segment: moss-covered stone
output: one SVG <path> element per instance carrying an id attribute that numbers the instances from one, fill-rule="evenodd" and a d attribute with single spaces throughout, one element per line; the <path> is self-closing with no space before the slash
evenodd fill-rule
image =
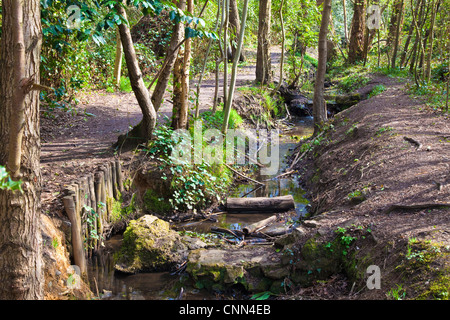
<path id="1" fill-rule="evenodd" d="M 150 215 L 145 215 L 137 220 L 132 220 L 124 233 L 122 246 L 118 254 L 117 261 L 115 268 L 121 272 L 132 273 L 143 271 L 161 271 L 174 269 L 176 265 L 182 263 L 185 259 L 187 255 L 187 247 L 183 242 L 180 235 L 176 232 L 170 229 L 169 223 Z"/>
<path id="2" fill-rule="evenodd" d="M 200 249 L 191 251 L 188 258 L 187 271 L 193 279 L 198 288 L 206 288 L 212 290 L 222 290 L 234 285 L 239 284 L 249 291 L 255 292 L 259 292 L 268 290 L 274 280 L 284 279 L 289 273 L 289 269 L 281 264 L 281 255 L 271 248 L 258 248 L 234 249 L 225 250 L 221 249 Z"/>

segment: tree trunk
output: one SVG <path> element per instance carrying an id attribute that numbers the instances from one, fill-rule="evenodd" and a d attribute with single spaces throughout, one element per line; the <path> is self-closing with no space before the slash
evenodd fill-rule
<path id="1" fill-rule="evenodd" d="M 153 130 L 156 124 L 156 113 L 151 100 L 149 92 L 146 87 L 143 80 L 141 71 L 138 62 L 130 31 L 126 22 L 119 25 L 119 30 L 130 80 L 132 88 L 142 112 L 143 116 L 142 120 L 133 130 L 130 134 L 145 141 L 150 140 L 152 135 Z M 125 10 L 121 5 L 117 5 L 116 7 L 119 14 L 123 16 L 127 20 Z"/>
<path id="2" fill-rule="evenodd" d="M 326 103 L 324 97 L 324 80 L 326 71 L 327 53 L 327 41 L 328 27 L 330 19 L 331 5 L 331 0 L 325 0 L 323 5 L 322 18 L 319 34 L 318 53 L 318 65 L 314 89 L 313 107 L 314 127 L 314 135 L 317 135 L 320 129 L 320 125 L 327 121 L 327 112 Z"/>
<path id="3" fill-rule="evenodd" d="M 117 30 L 116 43 L 116 54 L 115 59 L 114 74 L 115 84 L 118 88 L 120 84 L 120 83 L 122 64 L 122 60 L 123 54 L 122 45 L 120 39 L 120 35 L 118 31 Z"/>
<path id="4" fill-rule="evenodd" d="M 349 45 L 348 62 L 352 64 L 358 61 L 362 61 L 364 58 L 363 41 L 364 43 L 364 33 L 366 22 L 365 13 L 367 0 L 354 0 L 354 12 L 352 21 L 350 41 Z"/>
<path id="5" fill-rule="evenodd" d="M 204 59 L 202 68 L 197 85 L 196 103 L 195 112 L 195 118 L 199 118 L 199 109 L 200 91 L 203 78 L 211 49 L 214 40 L 212 38 L 208 40 L 208 45 Z M 217 4 L 217 9 L 216 20 L 214 30 L 214 32 L 216 32 L 219 26 L 220 17 L 221 9 L 221 1 L 219 0 Z M 215 92 L 214 96 L 214 100 L 213 104 L 216 104 L 216 100 L 217 86 Z M 214 110 L 214 105 L 213 108 Z"/>
<path id="6" fill-rule="evenodd" d="M 432 1 L 431 6 L 432 6 L 431 17 L 429 37 L 430 37 L 429 46 L 427 56 L 427 62 L 425 74 L 425 78 L 428 83 L 431 79 L 431 66 L 433 49 L 434 33 L 434 27 L 435 23 L 436 13 L 437 12 L 440 0 L 435 0 L 437 1 Z"/>
<path id="7" fill-rule="evenodd" d="M 164 94 L 165 94 L 168 85 L 169 79 L 177 57 L 180 44 L 184 36 L 184 31 L 182 23 L 174 23 L 173 31 L 168 50 L 167 51 L 165 60 L 161 70 L 158 73 L 157 78 L 157 82 L 155 88 L 151 97 L 152 102 L 156 111 L 158 111 L 162 103 Z M 182 0 L 176 1 L 173 2 L 177 2 L 177 8 L 184 11 L 186 7 L 186 0 Z M 153 81 L 149 88 L 153 85 Z"/>
<path id="8" fill-rule="evenodd" d="M 422 38 L 422 34 L 421 33 L 422 29 L 423 28 L 419 27 L 417 20 L 413 15 L 413 21 L 415 28 L 416 32 L 416 36 L 417 52 L 414 59 L 417 60 L 417 55 L 419 54 L 424 55 L 424 51 Z M 417 70 L 418 62 L 416 61 L 415 62 L 412 66 L 412 68 L 414 75 L 414 79 L 417 86 L 420 86 L 419 79 L 420 81 L 419 76 Z M 423 1 L 421 5 L 425 5 L 425 1 Z M 424 22 L 426 19 L 426 14 L 423 20 Z M 411 4 L 413 4 L 413 1 L 411 0 Z"/>
<path id="9" fill-rule="evenodd" d="M 178 64 L 178 70 L 180 78 L 179 81 L 175 81 L 175 71 L 174 74 L 174 85 L 176 86 L 180 85 L 181 89 L 180 91 L 174 91 L 174 110 L 173 114 L 176 120 L 173 124 L 173 128 L 176 129 L 187 128 L 188 113 L 189 97 L 189 73 L 190 67 L 191 49 L 191 45 L 192 41 L 189 37 L 185 42 L 184 47 L 184 51 L 179 53 L 176 64 Z M 188 11 L 192 16 L 193 12 L 193 0 L 187 0 Z M 178 115 L 175 115 L 175 104 L 178 104 L 177 109 Z"/>
<path id="10" fill-rule="evenodd" d="M 416 5 L 420 6 L 420 10 L 418 16 L 417 14 L 417 18 L 414 14 L 412 17 L 412 27 L 415 31 L 415 39 L 412 51 L 412 55 L 410 65 L 410 73 L 414 73 L 417 57 L 419 54 L 419 41 L 421 41 L 421 31 L 418 32 L 417 28 L 421 29 L 423 25 L 423 23 L 426 19 L 422 18 L 424 17 L 425 8 L 426 10 L 425 0 L 423 0 Z M 413 1 L 411 1 L 411 6 L 414 6 Z"/>
<path id="11" fill-rule="evenodd" d="M 237 0 L 230 0 L 230 5 L 229 18 L 231 30 L 230 39 L 232 45 L 231 45 L 233 61 L 237 50 L 237 47 L 238 37 L 240 33 L 241 24 L 240 22 L 238 9 Z M 241 62 L 245 61 L 245 57 L 243 53 L 243 52 L 242 48 L 241 51 L 239 59 Z"/>
<path id="12" fill-rule="evenodd" d="M 183 85 L 182 87 L 183 77 L 182 75 L 183 71 L 183 50 L 178 50 L 178 56 L 173 67 L 173 84 L 174 82 L 173 91 L 173 97 L 172 120 L 172 128 L 177 129 L 181 128 L 180 123 L 180 119 L 181 101 L 183 94 Z"/>
<path id="13" fill-rule="evenodd" d="M 281 87 L 283 80 L 284 59 L 285 57 L 285 38 L 286 40 L 285 33 L 283 11 L 284 0 L 281 0 L 279 13 L 281 26 L 282 36 L 281 50 L 282 50 L 281 54 L 280 63 L 280 69 L 279 82 L 275 92 L 279 90 Z"/>
<path id="14" fill-rule="evenodd" d="M 412 23 L 411 23 L 409 28 L 407 38 L 402 52 L 400 64 L 400 67 L 403 67 L 405 65 L 408 51 L 412 36 L 412 35 L 414 31 L 414 27 Z M 411 7 L 411 14 L 415 16 L 417 16 L 417 15 L 421 0 L 419 0 L 415 8 Z"/>
<path id="15" fill-rule="evenodd" d="M 344 28 L 345 46 L 346 48 L 348 45 L 348 36 L 347 19 L 346 1 L 347 0 L 343 0 L 342 2 L 343 6 L 343 16 L 344 22 L 343 20 Z"/>
<path id="16" fill-rule="evenodd" d="M 41 243 L 40 196 L 41 185 L 40 164 L 39 103 L 39 95 L 37 91 L 31 91 L 23 86 L 29 78 L 36 77 L 35 81 L 38 82 L 42 33 L 40 15 L 40 2 L 36 0 L 18 1 L 14 0 L 3 0 L 0 76 L 0 164 L 5 165 L 8 154 L 10 137 L 16 141 L 18 132 L 10 125 L 13 120 L 9 117 L 24 110 L 26 115 L 22 119 L 23 138 L 19 147 L 20 171 L 23 192 L 6 190 L 0 190 L 0 299 L 42 299 L 44 281 Z M 20 90 L 24 95 L 23 100 L 23 109 L 18 105 L 13 104 L 13 96 Z M 22 62 L 21 71 L 16 65 Z M 21 50 L 20 56 L 16 50 Z M 25 47 L 27 50 L 25 60 Z"/>
<path id="17" fill-rule="evenodd" d="M 224 105 L 225 105 L 228 99 L 228 35 L 229 13 L 229 1 L 231 0 L 224 0 L 224 20 L 223 29 L 224 33 L 223 44 L 223 56 L 224 70 L 223 87 Z"/>
<path id="18" fill-rule="evenodd" d="M 239 36 L 236 53 L 233 63 L 232 73 L 229 91 L 228 99 L 226 102 L 224 109 L 224 118 L 222 130 L 223 133 L 226 134 L 228 127 L 229 118 L 231 110 L 233 99 L 237 73 L 237 68 L 240 54 L 244 40 L 245 28 L 247 16 L 248 2 L 250 0 L 245 0 L 244 5 L 243 11 L 242 24 Z"/>
<path id="19" fill-rule="evenodd" d="M 392 57 L 391 66 L 394 69 L 396 65 L 396 61 L 400 35 L 402 28 L 403 22 L 402 24 L 403 19 L 404 1 L 405 0 L 400 0 L 398 4 L 397 11 L 397 20 L 395 26 L 395 36 L 394 40 Z"/>
<path id="20" fill-rule="evenodd" d="M 270 45 L 271 16 L 271 0 L 259 0 L 259 13 L 258 36 L 257 56 L 256 65 L 256 82 L 264 84 L 272 82 L 271 68 Z"/>

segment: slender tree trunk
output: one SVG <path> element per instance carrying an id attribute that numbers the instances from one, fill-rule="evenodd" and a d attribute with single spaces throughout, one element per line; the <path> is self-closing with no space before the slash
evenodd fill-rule
<path id="1" fill-rule="evenodd" d="M 348 47 L 348 36 L 347 19 L 346 1 L 347 0 L 343 0 L 342 2 L 343 6 L 343 14 L 344 22 L 343 20 L 344 28 L 345 46 L 346 47 Z"/>
<path id="2" fill-rule="evenodd" d="M 236 53 L 234 57 L 232 73 L 230 86 L 229 91 L 228 99 L 224 109 L 224 120 L 222 130 L 223 133 L 226 134 L 228 127 L 229 118 L 231 110 L 233 100 L 235 84 L 236 82 L 237 68 L 239 61 L 240 54 L 244 40 L 245 29 L 247 16 L 248 4 L 249 0 L 245 0 L 243 9 L 242 18 L 242 22 Z"/>
<path id="3" fill-rule="evenodd" d="M 402 52 L 400 64 L 400 67 L 403 67 L 405 65 L 409 47 L 411 41 L 412 35 L 414 31 L 414 27 L 412 23 L 411 24 L 409 28 L 407 38 Z M 411 7 L 411 14 L 415 16 L 417 16 L 417 15 L 421 0 L 419 0 L 415 8 Z"/>
<path id="4" fill-rule="evenodd" d="M 184 51 L 179 51 L 179 55 L 175 64 L 178 65 L 179 70 L 176 71 L 180 73 L 180 79 L 175 79 L 176 75 L 174 71 L 174 86 L 180 86 L 181 90 L 174 90 L 174 106 L 173 115 L 177 121 L 173 123 L 174 129 L 187 128 L 188 111 L 189 99 L 189 76 L 191 53 L 191 49 L 192 39 L 188 38 L 185 42 L 184 47 Z M 193 0 L 187 0 L 187 7 L 189 14 L 193 15 Z M 179 105 L 178 106 L 175 111 L 175 103 Z M 178 113 L 178 115 L 174 115 L 176 110 Z"/>
<path id="5" fill-rule="evenodd" d="M 391 64 L 391 68 L 395 68 L 396 64 L 397 54 L 399 43 L 400 34 L 402 29 L 403 14 L 404 6 L 404 0 L 399 1 L 397 17 L 395 32 L 395 38 L 393 47 L 393 51 Z"/>
<path id="6" fill-rule="evenodd" d="M 23 192 L 6 190 L 0 190 L 0 299 L 20 300 L 25 299 L 43 299 L 43 288 L 44 284 L 40 216 L 41 212 L 40 201 L 41 184 L 40 165 L 39 101 L 38 91 L 29 91 L 33 82 L 39 83 L 39 71 L 42 34 L 40 14 L 40 2 L 36 0 L 3 0 L 0 73 L 0 164 L 10 166 L 6 159 L 10 157 L 10 144 L 13 140 L 22 145 L 18 146 L 20 163 L 17 175 L 23 181 L 22 186 Z M 16 139 L 20 132 L 11 124 L 14 120 L 9 118 L 14 114 L 25 112 L 26 116 L 20 117 L 21 125 L 19 130 L 23 132 L 23 139 Z M 23 97 L 21 106 L 16 104 L 19 92 Z"/>
<path id="7" fill-rule="evenodd" d="M 155 88 L 151 97 L 152 102 L 156 111 L 158 111 L 161 106 L 163 99 L 165 93 L 168 85 L 169 79 L 177 57 L 181 42 L 184 37 L 183 23 L 174 23 L 173 31 L 168 50 L 167 51 L 165 60 L 161 69 L 158 73 L 157 78 L 157 82 Z M 184 11 L 186 8 L 186 0 L 173 0 L 177 4 L 177 8 Z M 151 82 L 149 89 L 152 86 L 154 81 Z"/>
<path id="8" fill-rule="evenodd" d="M 367 0 L 354 0 L 354 12 L 352 21 L 350 41 L 349 45 L 348 62 L 352 64 L 358 61 L 362 61 L 364 59 L 363 55 L 364 55 L 363 45 L 364 39 L 364 33 L 366 22 L 365 13 Z"/>
<path id="9" fill-rule="evenodd" d="M 395 65 L 397 58 L 397 54 L 399 43 L 400 35 L 402 31 L 402 27 L 404 4 L 404 0 L 401 0 L 399 4 L 398 12 L 398 16 L 396 25 L 395 34 L 394 49 L 392 53 L 392 57 L 391 68 L 395 70 Z"/>
<path id="10" fill-rule="evenodd" d="M 417 61 L 417 54 L 419 54 L 420 53 L 423 57 L 424 53 L 423 42 L 422 40 L 421 27 L 419 27 L 418 23 L 415 17 L 413 15 L 413 22 L 415 27 L 416 33 L 416 41 L 418 49 L 417 53 L 415 56 Z M 412 65 L 413 69 L 414 77 L 416 85 L 418 86 L 420 85 L 419 80 L 419 76 L 417 70 L 418 62 L 416 61 L 414 65 Z M 425 2 L 425 1 L 421 2 L 424 6 Z M 411 4 L 413 4 L 413 0 L 411 0 Z M 424 20 L 422 21 L 425 21 L 425 17 Z"/>
<path id="11" fill-rule="evenodd" d="M 213 39 L 211 38 L 208 43 L 208 45 L 205 56 L 202 68 L 198 82 L 197 87 L 196 101 L 195 114 L 195 118 L 199 118 L 199 104 L 200 90 L 204 74 L 205 74 L 206 67 L 209 56 L 213 42 Z M 214 32 L 216 32 L 219 26 L 220 15 L 221 9 L 221 1 L 219 0 L 217 4 L 217 9 L 216 20 L 214 30 Z M 214 99 L 215 100 L 216 99 L 216 95 L 215 94 Z"/>
<path id="12" fill-rule="evenodd" d="M 412 51 L 412 55 L 410 65 L 410 73 L 414 73 L 414 69 L 415 71 L 417 57 L 419 56 L 419 41 L 423 41 L 421 39 L 421 29 L 425 20 L 424 18 L 424 14 L 426 7 L 425 3 L 426 1 L 424 0 L 420 2 L 419 1 L 418 6 L 420 5 L 420 9 L 419 13 L 417 17 L 414 15 L 412 17 L 412 27 L 415 31 L 415 39 Z M 413 1 L 411 1 L 411 6 L 413 6 Z M 420 31 L 417 30 L 418 27 Z"/>
<path id="13" fill-rule="evenodd" d="M 228 35 L 229 13 L 229 1 L 231 0 L 224 0 L 225 4 L 224 5 L 224 13 L 225 15 L 223 31 L 224 31 L 223 46 L 223 55 L 224 69 L 223 88 L 224 102 L 224 106 L 227 102 L 228 98 Z"/>
<path id="14" fill-rule="evenodd" d="M 122 46 L 120 38 L 120 34 L 117 30 L 116 43 L 116 52 L 115 61 L 114 74 L 115 84 L 118 88 L 120 84 L 122 61 L 123 53 Z"/>
<path id="15" fill-rule="evenodd" d="M 449 110 L 449 95 L 450 79 L 450 72 L 447 76 L 447 80 L 446 93 L 446 112 L 450 111 Z M 448 65 L 448 70 L 450 70 L 450 62 Z"/>
<path id="16" fill-rule="evenodd" d="M 285 30 L 284 25 L 283 10 L 284 0 L 281 0 L 279 13 L 281 26 L 282 36 L 281 52 L 280 67 L 280 71 L 279 82 L 275 92 L 279 90 L 282 84 L 283 80 L 284 59 L 285 57 Z"/>
<path id="17" fill-rule="evenodd" d="M 237 48 L 238 37 L 240 33 L 240 27 L 241 23 L 240 22 L 238 9 L 237 0 L 230 0 L 230 5 L 229 18 L 231 30 L 230 40 L 232 44 L 231 46 L 233 59 L 236 52 Z M 240 61 L 245 61 L 245 57 L 243 53 L 243 50 L 241 50 L 240 59 Z"/>
<path id="18" fill-rule="evenodd" d="M 271 16 L 271 0 L 259 0 L 259 14 L 258 37 L 257 57 L 256 66 L 256 82 L 263 84 L 270 83 L 272 80 L 271 68 L 270 45 Z"/>
<path id="19" fill-rule="evenodd" d="M 184 49 L 180 49 L 178 52 L 178 56 L 175 62 L 173 69 L 173 97 L 172 120 L 172 128 L 177 129 L 181 128 L 180 117 L 182 106 L 181 107 L 182 102 L 183 90 L 183 63 Z"/>
<path id="20" fill-rule="evenodd" d="M 430 37 L 429 46 L 427 56 L 427 62 L 425 74 L 425 78 L 428 83 L 431 79 L 431 66 L 433 49 L 434 35 L 434 29 L 436 14 L 437 11 L 439 6 L 439 0 L 435 0 L 437 1 L 432 1 L 431 6 L 432 6 L 431 17 L 429 37 Z"/>
<path id="21" fill-rule="evenodd" d="M 322 19 L 319 33 L 318 56 L 318 65 L 314 89 L 313 109 L 314 125 L 314 135 L 317 135 L 320 129 L 320 125 L 327 121 L 327 110 L 326 103 L 324 97 L 324 80 L 326 71 L 327 53 L 327 40 L 328 28 L 330 19 L 331 5 L 331 0 L 325 0 L 323 4 Z"/>
<path id="22" fill-rule="evenodd" d="M 126 62 L 132 88 L 142 112 L 143 116 L 142 121 L 129 133 L 135 137 L 140 138 L 146 141 L 151 139 L 153 130 L 156 124 L 156 112 L 152 103 L 149 92 L 145 86 L 140 68 L 138 62 L 130 31 L 127 23 L 123 23 L 119 25 L 119 29 Z M 119 14 L 123 16 L 126 20 L 126 14 L 125 10 L 121 5 L 117 5 L 116 7 Z"/>

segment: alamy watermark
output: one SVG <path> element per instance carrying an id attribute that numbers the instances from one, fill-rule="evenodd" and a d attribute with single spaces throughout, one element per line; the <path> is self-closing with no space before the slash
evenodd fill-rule
<path id="1" fill-rule="evenodd" d="M 80 289 L 81 287 L 81 269 L 76 265 L 70 265 L 68 269 L 67 268 L 68 277 L 66 281 L 67 287 L 70 289 Z"/>
<path id="2" fill-rule="evenodd" d="M 71 5 L 67 8 L 66 12 L 68 16 L 67 23 L 66 21 L 67 28 L 72 29 L 80 29 L 81 25 L 81 10 L 79 6 L 75 5 Z"/>
<path id="3" fill-rule="evenodd" d="M 370 274 L 369 275 L 366 281 L 366 285 L 369 290 L 377 289 L 381 289 L 381 271 L 378 265 L 370 265 L 366 270 L 366 274 Z"/>
<path id="4" fill-rule="evenodd" d="M 367 20 L 367 28 L 371 30 L 375 29 L 379 29 L 381 25 L 381 10 L 379 6 L 377 5 L 372 5 L 368 7 L 367 12 L 368 15 Z"/>

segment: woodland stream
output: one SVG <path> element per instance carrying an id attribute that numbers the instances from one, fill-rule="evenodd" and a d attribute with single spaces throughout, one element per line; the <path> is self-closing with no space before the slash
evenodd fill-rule
<path id="1" fill-rule="evenodd" d="M 179 285 L 180 275 L 167 272 L 141 273 L 130 275 L 122 275 L 114 271 L 114 254 L 120 247 L 122 236 L 116 235 L 105 241 L 105 248 L 91 258 L 89 262 L 88 276 L 91 289 L 95 294 L 100 293 L 103 299 L 128 300 L 157 300 L 176 299 L 179 291 Z M 230 192 L 229 197 L 273 197 L 291 194 L 294 198 L 297 218 L 302 216 L 306 213 L 308 201 L 304 196 L 305 192 L 301 187 L 295 175 L 291 175 L 269 180 L 274 177 L 258 176 L 254 179 L 265 182 L 265 186 L 260 187 L 256 184 L 248 183 L 239 184 Z M 213 225 L 234 230 L 241 230 L 243 226 L 267 218 L 271 214 L 226 214 L 217 215 L 217 221 L 191 222 L 181 224 L 176 226 L 178 230 L 187 230 L 202 233 L 209 233 Z M 287 167 L 288 157 L 298 145 L 298 139 L 312 134 L 312 118 L 291 118 L 290 122 L 292 126 L 291 130 L 282 133 L 280 137 L 280 163 L 279 174 L 283 173 Z M 203 299 L 215 299 L 214 295 L 206 291 L 192 288 L 185 288 L 183 298 L 192 300 Z"/>

